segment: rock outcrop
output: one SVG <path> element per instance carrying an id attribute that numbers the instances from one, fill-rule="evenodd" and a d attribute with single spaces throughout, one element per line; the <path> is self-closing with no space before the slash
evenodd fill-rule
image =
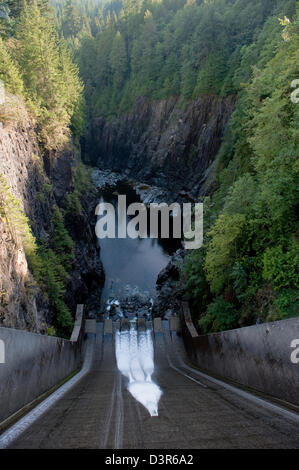
<path id="1" fill-rule="evenodd" d="M 63 208 L 67 194 L 73 190 L 73 173 L 78 160 L 74 146 L 58 155 L 42 155 L 39 148 L 36 132 L 28 120 L 24 125 L 11 125 L 0 128 L 0 172 L 9 184 L 12 194 L 19 200 L 29 220 L 32 231 L 37 240 L 49 241 L 53 235 L 52 214 L 54 203 Z M 45 333 L 52 320 L 53 312 L 46 296 L 34 281 L 28 267 L 23 247 L 11 233 L 0 216 L 0 325 L 41 333 Z M 81 214 L 68 217 L 66 221 L 68 229 L 75 243 L 75 260 L 64 300 L 74 314 L 77 303 L 89 303 L 94 309 L 99 303 L 104 277 L 94 230 L 95 218 L 94 211 L 97 201 L 96 190 L 83 195 L 81 202 L 82 208 Z"/>
<path id="2" fill-rule="evenodd" d="M 205 96 L 191 102 L 184 108 L 179 98 L 170 98 L 166 100 L 152 101 L 146 98 L 139 98 L 133 111 L 122 115 L 109 121 L 99 117 L 93 120 L 82 143 L 84 160 L 92 165 L 117 171 L 125 172 L 129 176 L 143 182 L 170 190 L 174 197 L 186 194 L 195 198 L 201 195 L 209 193 L 213 184 L 213 165 L 225 128 L 234 108 L 235 98 L 231 96 L 220 98 L 216 96 Z"/>

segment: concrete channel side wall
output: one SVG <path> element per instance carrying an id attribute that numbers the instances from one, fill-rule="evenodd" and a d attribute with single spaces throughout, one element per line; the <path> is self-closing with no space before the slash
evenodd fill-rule
<path id="1" fill-rule="evenodd" d="M 14 413 L 63 380 L 80 366 L 82 359 L 82 345 L 84 334 L 84 324 L 83 305 L 78 305 L 73 333 L 70 340 L 36 334 L 9 328 L 0 327 L 0 341 L 2 340 L 5 350 L 5 362 L 0 364 L 0 423 Z"/>
<path id="2" fill-rule="evenodd" d="M 187 302 L 182 302 L 182 333 L 187 354 L 190 360 L 201 369 L 217 376 L 230 380 L 257 391 L 299 406 L 299 362 L 293 363 L 294 359 L 299 358 L 299 349 L 297 355 L 294 346 L 296 338 L 299 342 L 299 318 L 294 318 L 206 335 L 198 335 L 194 327 Z"/>

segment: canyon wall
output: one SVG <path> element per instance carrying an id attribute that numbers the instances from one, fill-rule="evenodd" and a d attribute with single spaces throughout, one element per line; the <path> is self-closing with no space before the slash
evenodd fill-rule
<path id="1" fill-rule="evenodd" d="M 36 132 L 28 119 L 22 124 L 0 125 L 0 175 L 3 175 L 9 186 L 11 192 L 20 202 L 29 220 L 32 231 L 38 242 L 42 241 L 49 242 L 53 234 L 52 217 L 53 206 L 56 204 L 63 209 L 67 194 L 72 192 L 74 185 L 74 170 L 78 162 L 78 149 L 71 143 L 70 148 L 55 155 L 41 154 Z M 12 233 L 4 219 L 0 217 L 0 326 L 22 329 L 33 332 L 45 333 L 53 318 L 53 311 L 47 297 L 34 280 L 30 272 L 22 244 L 19 242 L 17 234 Z M 94 214 L 97 198 L 95 190 L 83 195 L 81 202 L 82 212 L 69 215 L 65 222 L 68 230 L 75 243 L 75 259 L 64 299 L 74 315 L 77 303 L 86 303 L 88 298 L 96 311 L 98 305 L 104 278 L 94 231 L 95 218 Z"/>
<path id="2" fill-rule="evenodd" d="M 147 98 L 139 98 L 133 111 L 109 120 L 100 117 L 95 119 L 90 123 L 88 131 L 82 142 L 84 160 L 92 165 L 124 172 L 130 176 L 143 182 L 165 188 L 172 192 L 173 196 L 188 194 L 193 198 L 210 192 L 213 184 L 213 168 L 215 157 L 220 146 L 224 131 L 235 105 L 235 97 L 229 96 L 222 98 L 215 96 L 205 96 L 184 105 L 179 98 L 152 101 Z"/>

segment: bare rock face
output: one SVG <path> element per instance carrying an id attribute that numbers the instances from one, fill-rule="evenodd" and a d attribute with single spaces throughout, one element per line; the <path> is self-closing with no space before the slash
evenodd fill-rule
<path id="1" fill-rule="evenodd" d="M 41 155 L 35 131 L 29 123 L 21 127 L 0 127 L 0 172 L 6 179 L 14 196 L 19 199 L 29 220 L 32 231 L 37 240 L 50 241 L 53 233 L 52 214 L 54 203 L 63 208 L 67 194 L 73 190 L 73 170 L 77 162 L 73 147 L 58 155 Z M 46 296 L 36 284 L 28 267 L 22 244 L 13 236 L 0 216 L 0 325 L 46 334 L 48 326 L 52 322 L 53 310 Z M 99 303 L 104 277 L 94 230 L 95 218 L 94 211 L 97 201 L 96 190 L 82 196 L 82 213 L 67 220 L 67 227 L 75 243 L 75 260 L 66 293 L 65 300 L 71 311 L 75 313 L 77 303 L 87 303 L 88 299 L 93 298 Z"/>
<path id="2" fill-rule="evenodd" d="M 42 164 L 35 132 L 28 123 L 27 127 L 19 128 L 10 127 L 0 129 L 0 172 L 5 178 L 13 195 L 20 200 L 25 213 L 31 222 L 32 231 L 37 238 L 44 236 L 50 232 L 51 206 L 54 201 L 53 197 L 50 193 L 41 197 L 43 185 L 48 183 L 41 169 Z M 51 308 L 47 299 L 35 282 L 28 268 L 26 258 L 23 247 L 18 238 L 8 230 L 7 226 L 0 216 L 0 325 L 8 327 L 23 329 L 34 332 L 45 333 L 52 316 Z"/>
<path id="3" fill-rule="evenodd" d="M 21 200 L 24 210 L 26 214 L 32 222 L 32 228 L 35 236 L 39 237 L 49 231 L 49 214 L 54 201 L 53 195 L 49 192 L 45 194 L 44 187 L 45 184 L 50 183 L 45 176 L 42 168 L 43 164 L 38 145 L 37 137 L 33 128 L 29 124 L 22 128 L 14 127 L 4 128 L 0 129 L 0 172 L 6 179 L 14 196 Z"/>
<path id="4" fill-rule="evenodd" d="M 80 213 L 66 213 L 65 220 L 66 227 L 75 243 L 75 261 L 73 264 L 67 289 L 65 300 L 72 312 L 75 312 L 77 304 L 85 304 L 85 311 L 87 315 L 95 316 L 99 313 L 100 307 L 101 292 L 104 284 L 105 278 L 104 272 L 100 258 L 100 249 L 95 232 L 95 226 L 96 222 L 95 209 L 98 203 L 98 196 L 96 188 L 92 188 L 83 194 L 80 201 L 82 209 Z M 53 185 L 53 194 L 58 205 L 64 209 L 67 195 L 74 189 L 73 184 L 73 175 L 77 162 L 77 158 L 73 149 L 62 152 L 59 156 L 45 155 L 44 164 L 47 174 Z"/>
<path id="5" fill-rule="evenodd" d="M 51 319 L 51 309 L 48 301 L 36 284 L 29 270 L 23 248 L 17 244 L 11 234 L 0 219 L 0 326 L 9 327 L 42 333 L 46 333 L 48 325 Z"/>
<path id="6" fill-rule="evenodd" d="M 234 108 L 235 98 L 231 96 L 220 98 L 216 96 L 205 96 L 191 102 L 184 109 L 178 98 L 170 98 L 165 100 L 153 101 L 146 98 L 139 98 L 133 111 L 116 118 L 109 122 L 102 118 L 94 119 L 90 125 L 88 132 L 82 142 L 84 160 L 102 168 L 108 168 L 114 171 L 121 171 L 138 180 L 170 190 L 174 196 L 184 193 L 189 194 L 194 198 L 209 192 L 213 183 L 212 173 L 214 160 L 220 145 L 225 128 Z"/>
<path id="7" fill-rule="evenodd" d="M 143 188 L 140 194 L 143 202 L 185 202 L 197 200 L 199 196 L 210 194 L 214 185 L 213 170 L 217 153 L 220 147 L 226 126 L 234 109 L 236 97 L 232 96 L 221 97 L 213 96 L 203 96 L 184 105 L 178 97 L 154 101 L 143 97 L 139 98 L 133 111 L 121 115 L 109 120 L 99 117 L 90 122 L 87 134 L 82 140 L 82 153 L 84 161 L 101 169 L 101 176 L 104 170 L 118 172 L 123 176 L 150 185 L 147 195 Z M 157 296 L 153 309 L 154 316 L 166 317 L 179 314 L 181 298 L 184 294 L 181 279 L 181 267 L 184 251 L 179 251 L 171 260 L 165 269 L 159 274 L 157 282 Z"/>
<path id="8" fill-rule="evenodd" d="M 187 252 L 183 249 L 178 249 L 165 268 L 159 273 L 156 284 L 157 284 L 157 294 L 155 303 L 153 309 L 153 315 L 156 317 L 163 317 L 165 320 L 173 316 L 180 316 L 181 302 L 184 296 L 184 289 L 182 281 L 182 273 L 184 258 Z"/>

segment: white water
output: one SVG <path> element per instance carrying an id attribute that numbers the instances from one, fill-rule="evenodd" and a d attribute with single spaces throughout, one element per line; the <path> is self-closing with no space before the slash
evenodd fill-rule
<path id="1" fill-rule="evenodd" d="M 115 338 L 115 347 L 117 364 L 118 368 L 123 375 L 128 378 L 128 389 L 132 396 L 144 406 L 149 412 L 151 416 L 158 416 L 158 405 L 162 392 L 159 386 L 153 382 L 151 377 L 154 371 L 154 355 L 152 337 L 150 330 L 142 331 L 137 332 L 136 325 L 132 323 L 129 331 L 117 331 Z"/>

